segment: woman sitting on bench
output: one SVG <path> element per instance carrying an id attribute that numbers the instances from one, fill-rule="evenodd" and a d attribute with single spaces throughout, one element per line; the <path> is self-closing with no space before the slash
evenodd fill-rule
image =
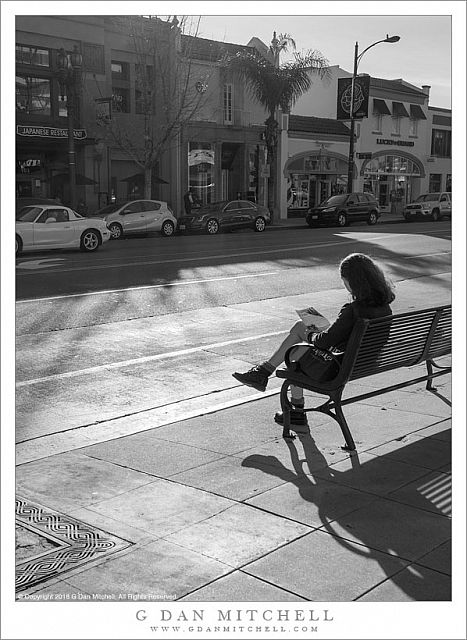
<path id="1" fill-rule="evenodd" d="M 317 332 L 315 327 L 308 327 L 301 321 L 295 323 L 287 337 L 269 359 L 245 372 L 231 374 L 241 383 L 261 391 L 265 391 L 270 377 L 275 370 L 283 361 L 287 350 L 295 344 L 306 341 L 322 349 L 334 348 L 344 351 L 354 325 L 358 318 L 372 319 L 392 314 L 390 304 L 395 298 L 394 289 L 381 270 L 370 257 L 360 253 L 352 253 L 339 264 L 340 275 L 344 285 L 351 295 L 352 301 L 342 307 L 336 320 L 325 331 Z M 291 425 L 300 426 L 307 426 L 306 413 L 303 412 L 304 405 L 303 388 L 291 386 L 291 401 L 294 408 L 291 414 Z M 283 413 L 276 413 L 275 421 L 283 425 Z"/>

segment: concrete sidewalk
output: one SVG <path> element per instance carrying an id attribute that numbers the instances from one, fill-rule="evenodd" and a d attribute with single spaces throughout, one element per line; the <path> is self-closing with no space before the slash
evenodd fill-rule
<path id="1" fill-rule="evenodd" d="M 276 394 L 211 413 L 20 464 L 16 469 L 18 538 L 22 555 L 17 567 L 18 599 L 51 600 L 95 600 L 280 602 L 305 601 L 347 602 L 446 601 L 451 598 L 450 437 L 450 375 L 437 380 L 440 398 L 418 385 L 351 405 L 345 411 L 359 453 L 351 455 L 340 448 L 344 441 L 337 423 L 322 414 L 310 413 L 310 432 L 285 442 L 272 418 L 280 403 Z M 349 384 L 349 393 L 361 393 L 404 377 L 415 377 L 414 371 L 404 370 Z"/>

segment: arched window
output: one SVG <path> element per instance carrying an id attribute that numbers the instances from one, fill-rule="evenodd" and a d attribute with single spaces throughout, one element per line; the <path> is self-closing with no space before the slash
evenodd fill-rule
<path id="1" fill-rule="evenodd" d="M 376 157 L 369 161 L 364 168 L 364 175 L 399 175 L 401 174 L 413 176 L 420 176 L 421 172 L 419 166 L 413 161 L 406 157 L 396 155 L 388 154 Z"/>

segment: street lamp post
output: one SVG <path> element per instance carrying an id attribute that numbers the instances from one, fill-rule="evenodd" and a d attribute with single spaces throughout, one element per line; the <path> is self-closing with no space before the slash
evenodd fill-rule
<path id="1" fill-rule="evenodd" d="M 355 82 L 357 75 L 358 65 L 363 55 L 371 48 L 381 43 L 394 43 L 400 40 L 400 36 L 393 36 L 389 37 L 388 34 L 385 39 L 375 42 L 366 48 L 362 53 L 358 54 L 358 42 L 355 43 L 354 62 L 351 89 L 350 112 L 350 141 L 349 146 L 348 169 L 347 193 L 351 193 L 353 190 L 354 154 L 355 121 L 354 112 L 354 104 Z"/>
<path id="2" fill-rule="evenodd" d="M 76 209 L 77 204 L 76 191 L 76 166 L 74 136 L 74 122 L 75 110 L 76 90 L 80 82 L 80 72 L 82 65 L 82 56 L 75 44 L 72 53 L 68 55 L 64 49 L 60 49 L 57 55 L 57 74 L 60 85 L 60 96 L 63 101 L 66 93 L 67 103 L 68 152 L 70 204 L 71 208 Z"/>

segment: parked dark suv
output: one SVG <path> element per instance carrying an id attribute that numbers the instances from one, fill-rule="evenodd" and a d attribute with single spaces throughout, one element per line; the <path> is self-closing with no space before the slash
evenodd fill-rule
<path id="1" fill-rule="evenodd" d="M 349 194 L 334 195 L 328 198 L 318 206 L 309 209 L 306 218 L 306 222 L 310 227 L 314 227 L 324 224 L 334 224 L 342 227 L 355 221 L 365 221 L 370 225 L 375 224 L 380 216 L 380 212 L 378 204 L 372 193 L 354 192 Z"/>

